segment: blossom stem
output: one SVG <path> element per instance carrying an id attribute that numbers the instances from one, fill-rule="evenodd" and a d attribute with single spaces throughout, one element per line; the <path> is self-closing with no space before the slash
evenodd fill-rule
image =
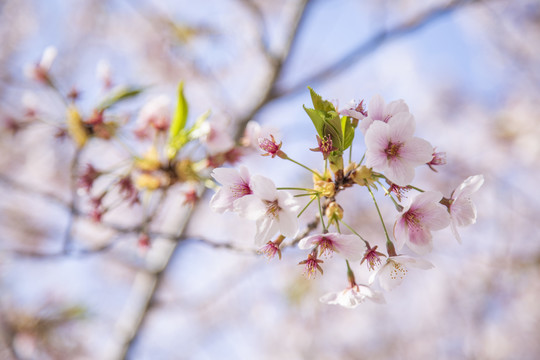
<path id="1" fill-rule="evenodd" d="M 390 251 L 394 253 L 395 256 L 395 249 L 393 244 L 389 237 L 384 221 L 377 202 L 373 193 L 370 187 L 367 187 L 368 190 L 373 200 L 379 216 L 381 222 L 384 230 L 387 241 L 386 242 L 387 249 L 391 257 L 393 254 L 390 254 Z"/>
<path id="2" fill-rule="evenodd" d="M 315 190 L 307 188 L 288 187 L 277 187 L 277 190 L 294 190 L 301 191 L 312 192 Z"/>
<path id="3" fill-rule="evenodd" d="M 313 197 L 308 203 L 300 212 L 297 216 L 298 219 L 303 213 L 311 204 L 315 199 L 315 197 Z"/>
<path id="4" fill-rule="evenodd" d="M 407 186 L 407 187 L 415 190 L 421 192 L 425 192 L 425 191 L 417 187 L 410 185 Z"/>
<path id="5" fill-rule="evenodd" d="M 381 186 L 384 190 L 386 194 L 387 195 L 388 195 L 394 204 L 396 208 L 399 212 L 403 211 L 403 206 L 398 203 L 397 202 L 389 191 L 383 186 Z"/>
<path id="6" fill-rule="evenodd" d="M 356 285 L 354 273 L 353 272 L 348 261 L 349 260 L 346 260 L 347 270 L 347 275 L 349 282 L 351 286 L 352 287 Z"/>
<path id="7" fill-rule="evenodd" d="M 323 229 L 323 230 L 327 231 L 327 228 L 324 222 L 324 217 L 320 200 L 320 196 L 317 196 L 318 203 L 319 207 L 319 214 L 321 222 Z"/>
<path id="8" fill-rule="evenodd" d="M 304 165 L 294 160 L 287 156 L 285 159 L 290 161 L 304 168 L 314 174 L 318 176 L 319 174 L 315 171 Z"/>
<path id="9" fill-rule="evenodd" d="M 365 153 L 364 153 L 360 161 L 359 160 L 358 166 L 360 166 L 363 162 L 365 158 Z"/>
<path id="10" fill-rule="evenodd" d="M 352 232 L 360 238 L 366 245 L 368 249 L 371 248 L 369 242 L 366 240 L 351 227 L 346 223 L 342 220 L 339 221 L 344 225 Z"/>

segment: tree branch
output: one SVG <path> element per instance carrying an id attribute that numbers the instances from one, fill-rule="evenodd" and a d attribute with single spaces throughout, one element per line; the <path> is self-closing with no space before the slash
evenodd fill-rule
<path id="1" fill-rule="evenodd" d="M 269 100 L 272 100 L 291 95 L 301 91 L 305 91 L 307 86 L 313 86 L 334 77 L 350 68 L 368 55 L 379 49 L 381 46 L 390 41 L 404 36 L 421 29 L 432 22 L 450 14 L 457 9 L 468 4 L 477 2 L 479 0 L 453 0 L 445 5 L 436 7 L 418 16 L 412 18 L 393 28 L 387 30 L 383 30 L 375 34 L 365 41 L 354 48 L 338 60 L 309 76 L 305 78 L 289 88 L 283 89 L 276 88 L 269 95 Z"/>

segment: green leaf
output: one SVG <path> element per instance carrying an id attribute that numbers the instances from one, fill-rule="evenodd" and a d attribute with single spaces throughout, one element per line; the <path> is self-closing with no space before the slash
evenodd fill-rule
<path id="1" fill-rule="evenodd" d="M 196 139 L 192 135 L 204 122 L 210 115 L 210 109 L 197 118 L 194 124 L 187 130 L 183 128 L 174 136 L 169 138 L 169 141 L 167 149 L 167 154 L 170 159 L 174 158 L 179 150 L 191 140 Z"/>
<path id="2" fill-rule="evenodd" d="M 105 110 L 122 101 L 136 96 L 142 92 L 145 88 L 126 86 L 122 86 L 124 87 L 119 87 L 115 89 L 112 93 L 99 104 L 96 109 L 99 111 Z"/>
<path id="3" fill-rule="evenodd" d="M 327 114 L 329 115 L 325 120 L 325 124 L 324 131 L 325 135 L 329 134 L 332 139 L 333 145 L 337 147 L 339 150 L 343 150 L 342 145 L 343 147 L 343 136 L 341 122 L 340 118 L 338 113 L 332 111 Z"/>
<path id="4" fill-rule="evenodd" d="M 355 130 L 352 124 L 352 119 L 346 116 L 341 119 L 343 136 L 343 146 L 342 151 L 344 151 L 351 146 L 355 135 Z"/>
<path id="5" fill-rule="evenodd" d="M 183 86 L 185 85 L 181 81 L 178 88 L 178 97 L 177 104 L 173 118 L 171 124 L 169 131 L 169 137 L 171 140 L 178 135 L 180 131 L 184 129 L 187 121 L 188 111 L 188 105 L 183 93 Z"/>
<path id="6" fill-rule="evenodd" d="M 325 116 L 323 112 L 303 106 L 306 112 L 312 121 L 317 131 L 317 132 L 321 138 L 324 138 L 325 134 L 324 130 L 325 126 Z"/>
<path id="7" fill-rule="evenodd" d="M 330 101 L 324 100 L 323 100 L 321 96 L 315 92 L 312 88 L 308 86 L 312 100 L 314 108 L 325 113 L 327 113 L 331 111 L 336 111 L 335 107 L 334 106 Z"/>

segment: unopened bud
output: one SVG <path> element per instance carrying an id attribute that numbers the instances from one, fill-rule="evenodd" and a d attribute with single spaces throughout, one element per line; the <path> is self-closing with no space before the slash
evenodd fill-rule
<path id="1" fill-rule="evenodd" d="M 331 202 L 327 207 L 325 213 L 326 217 L 329 219 L 329 223 L 332 224 L 332 223 L 336 223 L 343 218 L 343 209 L 340 205 L 335 202 Z"/>
<path id="2" fill-rule="evenodd" d="M 89 134 L 76 107 L 70 105 L 67 109 L 67 125 L 69 134 L 72 138 L 79 148 L 82 148 L 85 144 L 89 137 Z"/>
<path id="3" fill-rule="evenodd" d="M 333 197 L 335 194 L 335 186 L 333 182 L 319 180 L 314 182 L 314 189 L 321 195 L 325 197 Z"/>
<path id="4" fill-rule="evenodd" d="M 155 190 L 159 188 L 161 184 L 161 183 L 160 179 L 156 176 L 150 174 L 144 173 L 138 176 L 135 182 L 136 187 L 142 190 L 142 189 L 149 190 Z"/>
<path id="5" fill-rule="evenodd" d="M 370 186 L 374 184 L 376 180 L 376 177 L 375 177 L 371 168 L 367 168 L 367 167 L 363 165 L 355 171 L 353 174 L 353 181 L 359 185 L 364 186 Z"/>
<path id="6" fill-rule="evenodd" d="M 156 147 L 151 147 L 144 155 L 142 158 L 138 158 L 135 162 L 135 166 L 141 170 L 146 171 L 154 171 L 159 169 L 160 165 L 159 156 Z"/>

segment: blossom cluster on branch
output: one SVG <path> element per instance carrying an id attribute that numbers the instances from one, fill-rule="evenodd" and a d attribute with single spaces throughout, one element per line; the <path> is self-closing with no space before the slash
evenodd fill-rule
<path id="1" fill-rule="evenodd" d="M 438 191 L 424 190 L 412 185 L 416 168 L 424 165 L 436 172 L 435 166 L 446 164 L 445 153 L 438 152 L 428 141 L 414 136 L 415 120 L 403 99 L 387 103 L 378 94 L 370 100 L 366 110 L 363 100 L 343 109 L 324 99 L 310 88 L 313 108 L 304 108 L 315 127 L 317 146 L 309 150 L 321 153 L 324 163 L 324 169 L 313 169 L 291 158 L 282 149 L 282 142 L 277 142 L 273 134 L 258 139 L 259 146 L 264 152 L 263 156 L 291 161 L 311 172 L 313 177 L 313 188 L 286 187 L 278 189 L 273 181 L 261 175 L 251 175 L 246 167 L 213 169 L 212 176 L 221 185 L 210 201 L 211 208 L 220 213 L 231 211 L 256 223 L 255 244 L 261 247 L 259 251 L 271 258 L 277 255 L 281 260 L 281 249 L 285 246 L 296 245 L 307 252 L 307 257 L 298 263 L 305 266 L 305 274 L 311 278 L 318 272 L 323 275 L 324 259 L 336 253 L 345 259 L 348 286 L 344 290 L 327 294 L 321 297 L 322 302 L 353 308 L 366 299 L 381 303 L 385 301 L 383 295 L 376 287 L 377 282 L 382 289 L 389 291 L 401 283 L 411 267 L 428 269 L 434 266 L 422 257 L 433 249 L 432 232 L 450 226 L 456 237 L 460 241 L 457 227 L 473 224 L 476 220 L 476 210 L 470 196 L 483 184 L 483 175 L 468 177 L 448 198 Z M 343 221 L 344 209 L 336 199 L 336 195 L 355 186 L 364 187 L 379 216 L 386 243 L 386 252 L 379 250 L 361 235 L 361 230 L 353 228 Z M 295 241 L 299 229 L 298 218 L 309 206 L 316 206 L 320 230 Z M 381 189 L 393 203 L 397 211 L 392 234 L 388 231 L 387 222 L 383 217 L 373 192 Z M 359 162 L 352 161 L 352 145 L 358 134 L 358 129 L 363 137 L 365 151 Z M 372 273 L 366 283 L 357 282 L 352 268 L 365 262 Z M 411 256 L 400 253 L 405 245 L 419 256 Z M 297 200 L 300 197 L 309 197 L 309 202 L 303 208 Z M 412 190 L 416 192 L 406 203 L 404 194 Z"/>

